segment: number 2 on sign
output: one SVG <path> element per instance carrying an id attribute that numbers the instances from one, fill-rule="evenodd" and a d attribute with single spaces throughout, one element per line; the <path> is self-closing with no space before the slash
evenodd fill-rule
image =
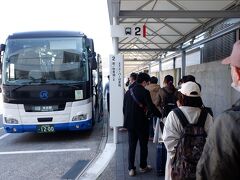
<path id="1" fill-rule="evenodd" d="M 139 27 L 135 27 L 135 36 L 141 36 L 141 28 Z"/>

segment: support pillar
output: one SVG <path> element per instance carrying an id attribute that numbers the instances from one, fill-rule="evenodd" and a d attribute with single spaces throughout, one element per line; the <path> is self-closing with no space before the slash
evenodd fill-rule
<path id="1" fill-rule="evenodd" d="M 113 53 L 114 55 L 118 55 L 119 51 L 118 50 L 118 39 L 120 38 L 116 37 L 114 37 L 112 38 L 113 46 Z M 118 137 L 117 139 L 118 135 L 118 129 L 116 125 L 114 128 L 113 126 L 113 140 L 114 144 L 117 144 L 118 142 Z M 117 17 L 113 17 L 113 25 L 118 25 L 118 19 Z M 110 115 L 111 117 L 111 114 Z"/>
<path id="2" fill-rule="evenodd" d="M 148 66 L 149 71 L 148 73 L 151 77 L 151 62 Z"/>
<path id="3" fill-rule="evenodd" d="M 238 28 L 236 31 L 236 41 L 239 40 L 240 40 L 240 30 Z"/>
<path id="4" fill-rule="evenodd" d="M 173 60 L 173 69 L 176 69 L 176 57 L 174 57 Z"/>
<path id="5" fill-rule="evenodd" d="M 162 69 L 162 59 L 160 57 L 159 62 L 159 67 L 158 80 L 158 81 L 161 86 L 161 78 L 160 80 L 161 76 L 161 74 L 160 76 Z"/>
<path id="6" fill-rule="evenodd" d="M 186 51 L 184 50 L 182 50 L 182 62 L 181 73 L 181 77 L 185 76 L 186 60 Z"/>

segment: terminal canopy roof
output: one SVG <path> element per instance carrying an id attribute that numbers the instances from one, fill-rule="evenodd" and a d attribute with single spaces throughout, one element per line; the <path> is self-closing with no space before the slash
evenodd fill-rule
<path id="1" fill-rule="evenodd" d="M 146 37 L 120 37 L 118 41 L 118 48 L 120 53 L 124 55 L 125 65 L 125 73 L 128 74 L 133 71 L 136 71 L 140 67 L 152 61 L 158 60 L 161 55 L 167 52 L 180 50 L 183 43 L 194 38 L 206 30 L 227 18 L 240 17 L 240 11 L 235 9 L 240 4 L 240 0 L 108 0 L 108 5 L 110 24 L 113 25 L 114 21 L 113 19 L 117 20 L 116 24 L 126 27 L 132 26 L 141 26 L 146 25 Z"/>

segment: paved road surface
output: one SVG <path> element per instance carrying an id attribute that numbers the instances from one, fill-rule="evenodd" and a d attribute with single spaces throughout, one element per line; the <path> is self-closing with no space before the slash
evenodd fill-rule
<path id="1" fill-rule="evenodd" d="M 92 131 L 82 132 L 62 132 L 50 134 L 23 133 L 19 134 L 9 134 L 5 132 L 2 126 L 2 101 L 0 101 L 0 142 L 0 179 L 9 180 L 28 180 L 37 179 L 41 180 L 67 179 L 71 179 L 77 176 L 86 165 L 96 156 L 102 137 L 103 122 L 97 123 Z"/>

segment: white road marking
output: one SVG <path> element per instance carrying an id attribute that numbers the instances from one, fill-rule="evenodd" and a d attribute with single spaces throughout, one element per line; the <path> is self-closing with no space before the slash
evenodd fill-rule
<path id="1" fill-rule="evenodd" d="M 0 130 L 5 129 L 2 127 L 0 127 Z"/>
<path id="2" fill-rule="evenodd" d="M 116 144 L 112 143 L 107 143 L 102 153 L 98 155 L 98 156 L 93 164 L 92 163 L 83 174 L 79 177 L 78 177 L 79 179 L 90 180 L 96 180 L 97 178 L 104 170 L 105 169 L 112 158 L 116 150 Z"/>
<path id="3" fill-rule="evenodd" d="M 9 133 L 5 133 L 7 134 L 2 134 L 4 135 L 0 136 L 0 140 L 8 136 L 9 135 L 11 134 Z"/>
<path id="4" fill-rule="evenodd" d="M 19 154 L 24 154 L 39 153 L 46 153 L 61 152 L 72 152 L 76 151 L 74 152 L 79 151 L 89 151 L 92 149 L 88 148 L 79 148 L 75 149 L 61 149 L 45 150 L 40 150 L 24 151 L 16 151 L 4 152 L 0 152 L 0 155 L 4 155 Z"/>

